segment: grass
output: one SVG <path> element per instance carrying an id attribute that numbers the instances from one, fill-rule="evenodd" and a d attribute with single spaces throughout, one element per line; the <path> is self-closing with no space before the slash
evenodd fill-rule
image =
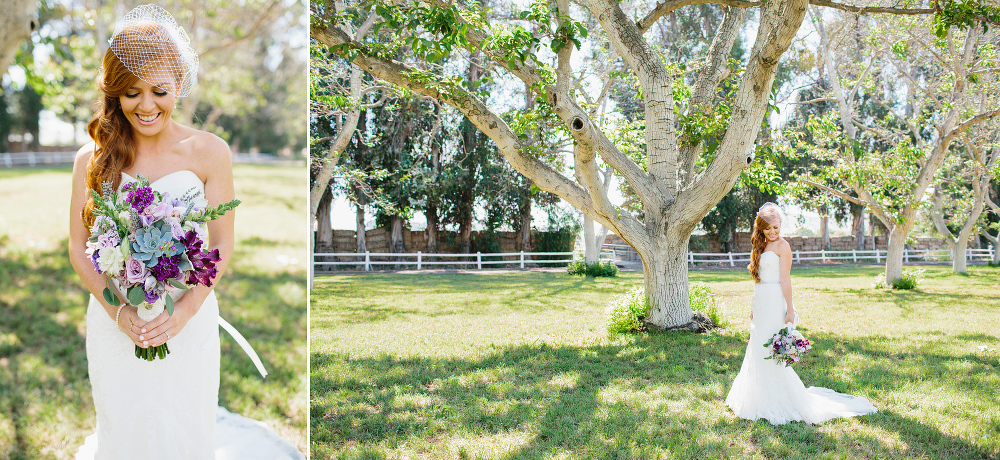
<path id="1" fill-rule="evenodd" d="M 902 292 L 877 291 L 869 286 L 879 267 L 836 266 L 793 269 L 794 298 L 805 333 L 815 348 L 796 369 L 804 383 L 867 397 L 880 411 L 863 417 L 834 420 L 818 426 L 796 423 L 778 426 L 735 418 L 723 401 L 739 369 L 747 345 L 752 284 L 744 271 L 692 270 L 690 281 L 707 283 L 719 299 L 719 311 L 730 326 L 707 333 L 641 334 L 609 338 L 604 329 L 604 308 L 612 296 L 642 284 L 641 273 L 622 273 L 619 278 L 579 278 L 557 273 L 341 275 L 318 278 L 311 299 L 311 445 L 313 458 L 373 459 L 392 458 L 590 459 L 595 458 L 910 458 L 982 459 L 1000 457 L 1000 373 L 996 268 L 969 266 L 969 276 L 951 275 L 947 267 L 929 267 L 918 290 Z"/>
<path id="2" fill-rule="evenodd" d="M 95 427 L 94 409 L 88 377 L 85 347 L 87 294 L 65 256 L 69 218 L 70 172 L 67 168 L 0 171 L 0 192 L 6 208 L 0 215 L 0 459 L 69 459 Z M 243 350 L 225 333 L 222 337 L 220 404 L 230 410 L 264 422 L 303 451 L 307 450 L 306 303 L 305 279 L 306 267 L 305 168 L 265 167 L 239 165 L 234 168 L 236 194 L 243 202 L 237 210 L 236 250 L 226 275 L 217 288 L 221 315 L 244 334 L 257 351 L 270 374 L 263 380 Z"/>

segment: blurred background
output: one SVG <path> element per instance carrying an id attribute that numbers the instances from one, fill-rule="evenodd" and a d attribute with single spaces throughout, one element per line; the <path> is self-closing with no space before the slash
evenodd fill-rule
<path id="1" fill-rule="evenodd" d="M 5 209 L 0 215 L 0 459 L 70 459 L 96 425 L 85 351 L 87 292 L 81 285 L 66 256 L 69 216 L 72 158 L 79 147 L 90 141 L 85 131 L 97 98 L 96 77 L 116 19 L 143 1 L 5 0 L 0 28 L 0 201 Z M 179 99 L 174 120 L 216 134 L 229 143 L 233 153 L 236 196 L 243 201 L 236 211 L 236 250 L 226 275 L 217 286 L 221 315 L 241 331 L 257 351 L 270 375 L 262 379 L 249 359 L 231 338 L 223 334 L 219 404 L 231 411 L 262 421 L 306 453 L 308 416 L 306 332 L 307 172 L 305 168 L 308 43 L 304 2 L 293 0 L 250 0 L 232 3 L 220 0 L 157 0 L 189 34 L 200 59 L 198 83 L 189 97 Z"/>

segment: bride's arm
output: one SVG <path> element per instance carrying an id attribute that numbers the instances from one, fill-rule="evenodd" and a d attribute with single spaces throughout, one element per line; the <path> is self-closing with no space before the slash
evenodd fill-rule
<path id="1" fill-rule="evenodd" d="M 792 299 L 792 291 L 791 286 L 790 271 L 792 263 L 792 253 L 788 242 L 782 241 L 778 248 L 780 276 L 779 280 L 786 303 L 786 322 L 794 322 L 794 309 Z"/>
<path id="2" fill-rule="evenodd" d="M 165 332 L 171 337 L 175 337 L 198 311 L 205 300 L 217 284 L 225 272 L 234 252 L 234 218 L 235 210 L 229 210 L 225 215 L 208 223 L 208 251 L 219 249 L 220 261 L 216 263 L 217 274 L 212 280 L 212 287 L 199 285 L 191 289 L 176 302 L 173 315 L 168 315 L 166 311 L 148 323 L 141 336 L 145 346 L 157 346 L 169 340 Z M 235 199 L 230 151 L 225 141 L 213 135 L 205 134 L 207 138 L 197 150 L 202 160 L 197 169 L 205 172 L 205 195 L 209 206 L 216 206 Z"/>
<path id="3" fill-rule="evenodd" d="M 117 315 L 119 326 L 134 343 L 140 344 L 137 334 L 130 330 L 130 324 L 137 324 L 141 327 L 145 322 L 138 318 L 135 306 L 126 306 L 118 313 L 119 307 L 112 306 L 103 299 L 103 291 L 107 284 L 105 276 L 97 272 L 90 256 L 86 254 L 86 243 L 90 236 L 90 232 L 82 220 L 82 213 L 89 194 L 87 183 L 87 168 L 93 153 L 94 146 L 92 142 L 80 149 L 74 161 L 72 177 L 72 191 L 71 196 L 68 253 L 71 265 L 80 278 L 82 283 L 98 300 L 108 315 L 111 321 L 115 321 Z"/>

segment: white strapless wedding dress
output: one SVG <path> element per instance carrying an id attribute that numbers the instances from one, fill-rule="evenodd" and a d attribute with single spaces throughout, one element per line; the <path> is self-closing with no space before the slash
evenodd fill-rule
<path id="1" fill-rule="evenodd" d="M 169 340 L 170 355 L 150 362 L 135 357 L 133 343 L 119 330 L 95 297 L 91 296 L 87 312 L 86 347 L 89 373 L 97 417 L 97 429 L 77 451 L 76 460 L 158 460 L 305 459 L 298 450 L 260 422 L 231 413 L 218 406 L 220 347 L 218 305 L 214 290 L 179 334 Z M 167 175 L 150 185 L 155 190 L 178 198 L 193 187 L 204 192 L 204 185 L 194 172 L 183 170 Z M 135 180 L 124 173 L 122 184 Z"/>
<path id="2" fill-rule="evenodd" d="M 805 387 L 793 369 L 765 358 L 770 353 L 764 344 L 783 327 L 786 314 L 786 304 L 779 281 L 780 273 L 778 255 L 771 250 L 761 254 L 759 272 L 762 282 L 755 284 L 752 304 L 753 318 L 751 322 L 750 337 L 745 356 L 739 373 L 735 379 L 725 401 L 738 417 L 751 420 L 764 419 L 775 425 L 796 421 L 819 423 L 835 418 L 868 414 L 877 410 L 866 398 L 838 393 L 830 389 L 818 387 Z"/>

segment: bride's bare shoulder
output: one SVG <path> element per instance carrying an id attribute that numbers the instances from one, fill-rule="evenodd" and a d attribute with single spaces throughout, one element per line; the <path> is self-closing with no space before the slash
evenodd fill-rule
<path id="1" fill-rule="evenodd" d="M 188 127 L 189 131 L 184 141 L 186 154 L 192 162 L 198 165 L 198 169 L 205 172 L 207 177 L 209 172 L 215 171 L 222 167 L 229 167 L 231 164 L 231 154 L 228 144 L 218 136 L 212 133 Z"/>
<path id="2" fill-rule="evenodd" d="M 783 238 L 779 237 L 775 250 L 776 253 L 780 256 L 790 256 L 792 253 L 789 243 Z"/>
<path id="3" fill-rule="evenodd" d="M 87 168 L 95 151 L 96 147 L 95 143 L 91 141 L 80 148 L 77 152 L 74 158 L 74 171 L 86 171 Z"/>

